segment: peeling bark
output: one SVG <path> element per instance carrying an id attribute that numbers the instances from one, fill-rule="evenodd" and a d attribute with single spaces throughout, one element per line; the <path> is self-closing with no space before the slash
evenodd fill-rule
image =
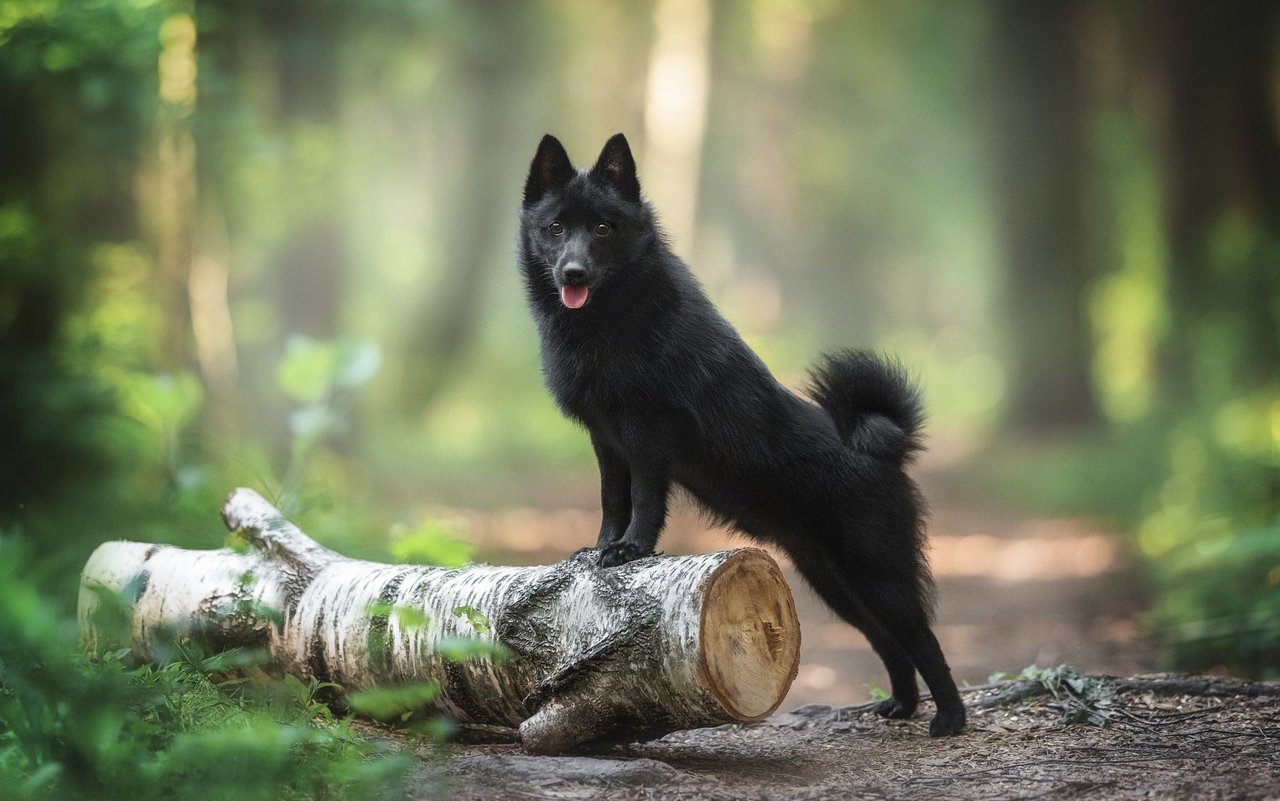
<path id="1" fill-rule="evenodd" d="M 781 702 L 798 668 L 799 629 L 791 594 L 775 562 L 763 551 L 747 548 L 695 556 L 649 557 L 614 569 L 598 569 L 594 552 L 583 550 L 561 564 L 535 567 L 471 566 L 459 569 L 379 564 L 346 558 L 318 545 L 254 492 L 240 488 L 228 498 L 222 513 L 227 526 L 243 535 L 249 550 L 194 551 L 132 542 L 107 542 L 94 551 L 82 574 L 79 615 L 83 645 L 94 653 L 127 646 L 138 660 L 156 660 L 174 641 L 196 641 L 219 648 L 241 646 L 265 648 L 274 664 L 288 673 L 336 683 L 344 692 L 432 682 L 441 688 L 434 702 L 418 711 L 447 713 L 462 723 L 516 726 L 527 750 L 556 753 L 598 739 L 637 740 L 685 728 L 764 719 Z M 501 644 L 512 654 L 509 659 L 477 658 L 455 663 L 441 656 L 439 644 L 450 637 L 469 637 Z M 459 607 L 472 607 L 489 620 L 489 627 L 454 612 Z M 125 614 L 111 625 L 110 598 L 122 598 Z"/>

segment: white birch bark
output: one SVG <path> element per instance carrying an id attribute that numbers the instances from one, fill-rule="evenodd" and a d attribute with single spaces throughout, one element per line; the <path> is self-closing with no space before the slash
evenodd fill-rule
<path id="1" fill-rule="evenodd" d="M 248 551 L 196 551 L 132 542 L 107 542 L 94 551 L 82 574 L 79 615 L 83 644 L 94 653 L 128 646 L 137 660 L 155 660 L 175 641 L 194 640 L 213 648 L 258 647 L 283 671 L 336 683 L 346 692 L 428 682 L 438 683 L 440 693 L 424 712 L 445 712 L 461 722 L 517 727 L 527 750 L 556 753 L 596 739 L 638 740 L 681 729 L 766 718 L 780 703 L 797 671 L 800 633 L 791 594 L 775 562 L 763 551 L 747 548 L 695 556 L 650 557 L 616 568 L 598 569 L 594 552 L 582 551 L 561 564 L 533 567 L 471 566 L 459 569 L 379 564 L 346 558 L 315 543 L 252 490 L 239 489 L 224 504 L 223 520 L 250 543 Z M 446 661 L 437 646 L 449 637 L 473 637 L 502 644 L 511 658 Z M 491 624 L 475 628 L 457 607 L 477 609 Z M 115 597 L 123 601 L 124 616 L 108 614 Z"/>

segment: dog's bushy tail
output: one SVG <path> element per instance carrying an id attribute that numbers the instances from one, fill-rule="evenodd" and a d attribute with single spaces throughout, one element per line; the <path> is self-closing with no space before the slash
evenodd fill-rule
<path id="1" fill-rule="evenodd" d="M 919 392 L 898 363 L 883 359 L 868 351 L 849 349 L 826 355 L 811 370 L 810 396 L 831 416 L 846 447 L 873 455 L 906 463 L 922 448 L 921 433 L 924 415 Z"/>

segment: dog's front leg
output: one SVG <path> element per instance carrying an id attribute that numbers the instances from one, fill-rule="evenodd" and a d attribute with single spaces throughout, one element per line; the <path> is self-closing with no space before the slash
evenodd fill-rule
<path id="1" fill-rule="evenodd" d="M 646 464 L 642 466 L 631 464 L 631 520 L 623 537 L 600 550 L 599 562 L 602 567 L 616 566 L 652 554 L 664 524 L 667 510 L 667 497 L 670 487 L 669 470 L 666 465 Z"/>
<path id="2" fill-rule="evenodd" d="M 601 485 L 602 522 L 596 546 L 599 550 L 621 539 L 626 532 L 632 518 L 631 471 L 624 457 L 604 442 L 596 433 L 592 431 L 591 440 L 598 462 Z"/>
<path id="3" fill-rule="evenodd" d="M 621 428 L 623 444 L 630 473 L 630 495 L 631 519 L 623 536 L 600 550 L 600 564 L 605 567 L 618 565 L 653 553 L 666 518 L 668 494 L 671 486 L 671 470 L 675 444 L 670 438 L 673 428 L 666 419 L 627 420 Z"/>

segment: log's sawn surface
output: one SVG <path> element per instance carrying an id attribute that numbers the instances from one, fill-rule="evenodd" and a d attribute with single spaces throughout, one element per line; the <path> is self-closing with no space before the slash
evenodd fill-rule
<path id="1" fill-rule="evenodd" d="M 433 682 L 441 691 L 423 712 L 444 712 L 463 722 L 518 727 L 526 749 L 542 752 L 562 751 L 595 739 L 641 740 L 683 728 L 762 720 L 780 704 L 797 672 L 800 636 L 793 598 L 776 563 L 762 550 L 746 548 L 693 556 L 648 557 L 616 568 L 598 569 L 594 552 L 583 550 L 561 564 L 531 567 L 470 566 L 456 569 L 381 564 L 345 558 L 315 543 L 256 493 L 240 488 L 224 504 L 223 519 L 251 545 L 247 550 L 196 551 L 133 542 L 107 542 L 94 551 L 82 573 L 79 616 L 83 645 L 95 653 L 127 646 L 138 661 L 159 659 L 175 639 L 190 639 L 219 650 L 238 646 L 264 649 L 281 670 L 338 684 L 345 692 Z M 454 636 L 498 642 L 511 654 L 507 659 L 446 660 L 439 646 Z"/>

